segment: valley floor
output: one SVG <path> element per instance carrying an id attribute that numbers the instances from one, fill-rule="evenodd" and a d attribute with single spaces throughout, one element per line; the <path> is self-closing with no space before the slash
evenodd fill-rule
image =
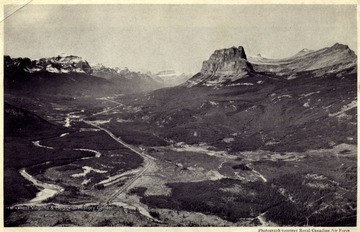
<path id="1" fill-rule="evenodd" d="M 14 165 L 4 167 L 12 170 L 16 169 L 27 184 L 38 189 L 35 197 L 20 195 L 15 202 L 6 204 L 5 226 L 307 226 L 354 226 L 356 222 L 357 158 L 357 147 L 349 143 L 338 144 L 331 148 L 302 151 L 275 152 L 260 149 L 252 151 L 233 152 L 203 143 L 188 144 L 181 141 L 163 141 L 154 134 L 151 138 L 138 136 L 132 144 L 129 135 L 118 135 L 118 128 L 133 129 L 135 136 L 140 128 L 132 127 L 135 119 L 121 118 L 123 112 L 138 112 L 137 106 L 127 105 L 118 95 L 87 101 L 83 99 L 67 104 L 51 101 L 48 106 L 34 111 L 53 123 L 64 126 L 68 131 L 49 136 L 45 134 L 27 142 L 28 146 L 22 145 L 17 149 L 26 149 L 30 155 L 43 154 L 46 158 L 32 161 L 21 167 Z M 5 152 L 10 153 L 11 149 L 24 141 L 14 137 L 8 137 L 5 142 Z M 19 104 L 16 99 L 8 95 L 7 100 Z M 6 158 L 8 163 L 16 162 L 10 158 Z M 9 191 L 9 185 L 5 185 L 5 191 Z M 151 145 L 146 144 L 149 140 L 154 141 Z"/>

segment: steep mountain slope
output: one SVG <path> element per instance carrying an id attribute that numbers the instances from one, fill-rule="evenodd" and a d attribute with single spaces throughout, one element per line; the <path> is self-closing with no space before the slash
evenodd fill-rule
<path id="1" fill-rule="evenodd" d="M 39 133 L 43 133 L 45 131 L 49 132 L 59 130 L 59 127 L 55 125 L 50 123 L 38 116 L 28 111 L 11 105 L 5 102 L 4 105 L 4 133 L 6 137 L 12 136 L 25 137 L 35 137 L 39 135 Z"/>
<path id="2" fill-rule="evenodd" d="M 114 93 L 119 92 L 112 84 L 112 83 L 104 79 L 83 73 L 53 73 L 47 72 L 31 73 L 23 72 L 9 73 L 5 71 L 4 78 L 4 82 L 5 92 L 8 94 L 33 95 L 37 96 L 42 95 L 50 95 L 69 96 L 73 97 L 91 95 L 95 96 L 98 95 L 103 95 L 106 93 Z"/>

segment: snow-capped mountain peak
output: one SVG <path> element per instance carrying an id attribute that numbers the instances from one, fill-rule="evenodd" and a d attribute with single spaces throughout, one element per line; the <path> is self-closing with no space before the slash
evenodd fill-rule
<path id="1" fill-rule="evenodd" d="M 86 73 L 90 74 L 92 71 L 90 66 L 86 60 L 81 57 L 71 55 L 61 54 L 60 55 L 53 57 L 46 58 L 42 58 L 37 60 L 31 60 L 28 58 L 17 58 L 13 59 L 7 55 L 5 62 L 7 67 L 12 67 L 16 66 L 26 72 L 33 73 L 41 72 L 62 73 Z"/>

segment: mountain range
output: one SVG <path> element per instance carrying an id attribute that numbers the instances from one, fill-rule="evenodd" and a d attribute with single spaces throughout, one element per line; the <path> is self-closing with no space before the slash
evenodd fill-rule
<path id="1" fill-rule="evenodd" d="M 80 76 L 87 78 L 89 83 L 94 82 L 92 85 L 97 87 L 99 81 L 102 83 L 99 89 L 93 89 L 90 85 L 85 89 L 78 85 L 79 89 L 77 92 L 82 89 L 97 92 L 103 88 L 108 88 L 110 92 L 118 91 L 123 92 L 137 92 L 148 91 L 165 87 L 175 86 L 184 82 L 191 76 L 184 74 L 180 74 L 175 71 L 171 70 L 171 74 L 167 71 L 162 71 L 157 74 L 153 74 L 149 72 L 145 73 L 130 71 L 128 68 L 108 67 L 101 64 L 96 64 L 92 66 L 84 59 L 80 57 L 72 55 L 61 54 L 59 56 L 47 58 L 43 58 L 36 60 L 32 60 L 28 58 L 12 58 L 9 56 L 4 56 L 4 66 L 6 75 L 5 88 L 9 87 L 10 83 L 16 81 L 21 85 L 22 80 L 21 76 L 30 76 L 30 78 L 36 79 L 35 76 L 47 79 L 47 76 L 56 76 L 64 81 L 58 81 L 56 85 L 60 88 L 63 85 L 67 86 L 69 77 L 73 82 L 77 82 Z M 39 88 L 46 87 L 41 85 L 41 82 L 38 82 Z M 99 77 L 102 79 L 95 78 L 93 77 Z M 77 85 L 77 83 L 72 84 Z"/>

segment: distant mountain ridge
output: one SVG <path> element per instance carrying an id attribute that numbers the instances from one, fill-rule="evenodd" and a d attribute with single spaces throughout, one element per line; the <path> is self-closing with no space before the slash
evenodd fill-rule
<path id="1" fill-rule="evenodd" d="M 114 83 L 126 88 L 131 89 L 136 89 L 139 91 L 145 91 L 154 90 L 159 88 L 164 87 L 163 81 L 158 79 L 158 77 L 150 72 L 144 73 L 132 71 L 127 68 L 120 68 L 116 67 L 114 68 L 105 66 L 101 64 L 97 64 L 92 67 L 92 75 L 106 79 Z"/>
<path id="2" fill-rule="evenodd" d="M 121 68 L 117 67 L 111 68 L 113 67 L 108 67 L 101 64 L 97 64 L 91 67 L 93 71 L 92 75 L 104 78 L 109 80 L 124 79 L 130 80 L 132 79 L 136 79 L 148 81 L 157 81 L 154 79 L 154 75 L 149 72 L 145 73 L 138 72 L 129 70 L 127 67 Z"/>
<path id="3" fill-rule="evenodd" d="M 181 73 L 174 70 L 165 70 L 158 72 L 156 75 L 164 84 L 167 87 L 175 86 L 183 83 L 187 81 L 192 76 L 189 74 Z"/>
<path id="4" fill-rule="evenodd" d="M 107 79 L 111 79 L 113 76 L 114 75 L 120 74 L 123 70 L 124 71 L 129 69 L 125 67 L 124 68 L 120 68 L 116 67 L 114 68 L 105 66 L 102 64 L 94 64 L 96 65 L 91 65 L 93 72 L 94 75 L 102 75 L 103 78 Z"/>
<path id="5" fill-rule="evenodd" d="M 307 71 L 313 71 L 319 69 L 328 69 L 328 70 L 336 68 L 338 71 L 352 67 L 356 66 L 357 57 L 354 51 L 353 51 L 346 45 L 337 43 L 332 46 L 323 48 L 319 50 L 314 51 L 314 50 L 303 49 L 296 54 L 288 58 L 278 59 L 271 59 L 265 58 L 261 59 L 257 58 L 249 57 L 249 60 L 252 64 L 256 72 L 269 72 L 282 74 L 286 75 L 292 73 Z"/>

